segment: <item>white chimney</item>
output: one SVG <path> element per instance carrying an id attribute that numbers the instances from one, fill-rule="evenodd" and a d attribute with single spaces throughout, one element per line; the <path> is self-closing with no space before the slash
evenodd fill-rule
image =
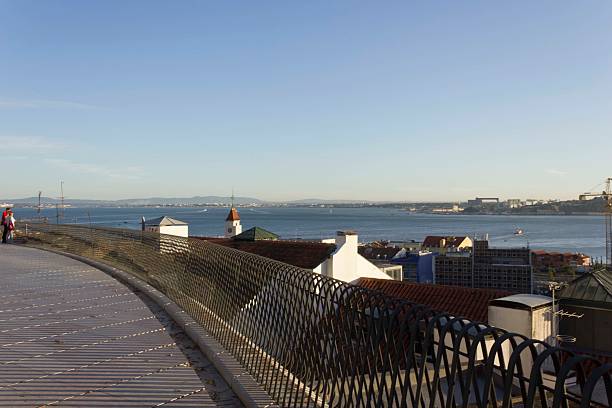
<path id="1" fill-rule="evenodd" d="M 358 234 L 354 231 L 338 231 L 337 236 L 335 242 L 338 248 L 343 247 L 349 248 L 355 252 L 357 252 L 358 244 Z"/>

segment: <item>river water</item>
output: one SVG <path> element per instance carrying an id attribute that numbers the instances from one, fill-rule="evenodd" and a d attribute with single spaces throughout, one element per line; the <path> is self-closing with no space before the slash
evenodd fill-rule
<path id="1" fill-rule="evenodd" d="M 604 224 L 602 216 L 523 216 L 489 215 L 445 215 L 411 214 L 400 209 L 372 208 L 239 208 L 244 231 L 255 225 L 276 233 L 285 239 L 319 239 L 333 237 L 336 231 L 349 229 L 357 231 L 361 242 L 377 240 L 413 240 L 422 241 L 426 235 L 480 235 L 489 234 L 490 243 L 495 246 L 528 246 L 534 249 L 557 251 L 583 252 L 597 258 L 605 256 Z M 190 208 L 186 207 L 165 208 L 66 208 L 62 222 L 139 229 L 142 215 L 148 219 L 166 215 L 189 223 L 190 235 L 216 236 L 223 235 L 225 218 L 228 212 L 228 208 Z M 35 217 L 35 210 L 16 208 L 16 219 Z M 56 209 L 43 209 L 42 215 L 48 217 L 51 223 L 56 221 Z M 523 236 L 515 236 L 514 231 L 518 228 L 525 230 Z"/>

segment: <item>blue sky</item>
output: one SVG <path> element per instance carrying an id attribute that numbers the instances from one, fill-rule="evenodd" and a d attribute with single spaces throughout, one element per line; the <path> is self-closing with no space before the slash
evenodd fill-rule
<path id="1" fill-rule="evenodd" d="M 557 1 L 517 2 L 308 1 L 304 2 L 268 1 L 0 1 L 0 138 L 4 153 L 4 173 L 0 197 L 59 195 L 59 180 L 65 180 L 66 195 L 75 198 L 122 198 L 156 196 L 229 195 L 233 186 L 237 194 L 275 200 L 310 198 L 393 200 L 458 200 L 477 196 L 571 198 L 612 175 L 612 1 L 561 2 Z"/>

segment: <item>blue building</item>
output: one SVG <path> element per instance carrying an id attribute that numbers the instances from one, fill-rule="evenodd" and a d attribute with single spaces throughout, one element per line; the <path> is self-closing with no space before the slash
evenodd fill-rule
<path id="1" fill-rule="evenodd" d="M 406 252 L 403 256 L 391 259 L 390 262 L 397 264 L 402 265 L 403 269 L 403 280 L 406 281 L 420 283 L 434 283 L 434 254 L 430 252 L 414 252 L 416 253 Z"/>
<path id="2" fill-rule="evenodd" d="M 358 251 L 363 256 L 373 262 L 385 262 L 389 264 L 401 265 L 402 269 L 403 281 L 422 283 L 434 283 L 434 277 L 435 253 L 428 251 L 410 251 L 405 248 L 393 247 L 386 247 L 366 245 L 359 247 Z"/>

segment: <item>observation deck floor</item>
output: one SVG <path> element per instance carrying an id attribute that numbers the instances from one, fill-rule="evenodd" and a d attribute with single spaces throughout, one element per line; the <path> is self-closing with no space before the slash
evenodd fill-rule
<path id="1" fill-rule="evenodd" d="M 145 296 L 132 290 L 103 272 L 73 259 L 45 251 L 14 245 L 0 245 L 0 406 L 175 407 L 233 407 L 242 405 L 218 372 L 194 344 L 160 307 Z"/>

